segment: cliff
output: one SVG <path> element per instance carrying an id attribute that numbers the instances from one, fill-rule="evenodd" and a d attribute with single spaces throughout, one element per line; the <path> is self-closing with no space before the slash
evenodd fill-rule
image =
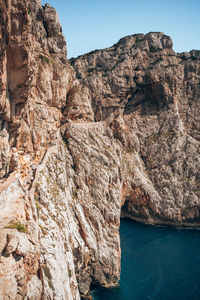
<path id="1" fill-rule="evenodd" d="M 0 4 L 0 202 L 0 299 L 36 299 L 79 299 L 88 295 L 91 285 L 99 285 L 107 287 L 117 286 L 120 274 L 120 245 L 119 234 L 120 216 L 127 216 L 140 221 L 156 224 L 199 226 L 200 186 L 199 175 L 200 131 L 200 118 L 198 113 L 200 102 L 200 51 L 178 54 L 173 51 L 171 39 L 162 33 L 150 33 L 146 35 L 136 35 L 123 38 L 111 48 L 95 51 L 70 61 L 72 67 L 66 60 L 66 45 L 56 11 L 49 5 L 41 6 L 40 0 L 2 0 Z"/>
<path id="2" fill-rule="evenodd" d="M 87 295 L 92 282 L 110 286 L 116 285 L 119 278 L 120 268 L 119 224 L 120 216 L 120 188 L 121 182 L 119 178 L 120 158 L 118 154 L 120 149 L 111 132 L 104 122 L 98 123 L 93 122 L 94 116 L 87 88 L 80 85 L 75 78 L 74 72 L 66 60 L 66 45 L 56 11 L 48 5 L 41 6 L 40 1 L 17 0 L 5 1 L 0 3 L 1 23 L 1 48 L 0 62 L 1 66 L 0 105 L 0 214 L 0 248 L 1 253 L 0 274 L 0 299 L 80 299 L 80 294 Z M 71 106 L 71 102 L 78 104 L 82 112 L 82 122 L 67 123 L 73 116 Z M 112 200 L 107 203 L 107 196 Z"/>
<path id="3" fill-rule="evenodd" d="M 152 32 L 146 35 L 139 34 L 122 38 L 116 45 L 104 50 L 98 50 L 71 60 L 71 64 L 75 68 L 78 80 L 84 85 L 88 87 L 91 98 L 92 107 L 94 112 L 95 122 L 104 121 L 112 131 L 115 139 L 119 144 L 122 157 L 121 169 L 122 179 L 122 215 L 127 216 L 139 221 L 157 224 L 199 226 L 200 183 L 199 179 L 200 129 L 199 107 L 200 103 L 200 51 L 195 50 L 183 53 L 175 53 L 172 49 L 172 42 L 170 38 L 162 33 Z"/>

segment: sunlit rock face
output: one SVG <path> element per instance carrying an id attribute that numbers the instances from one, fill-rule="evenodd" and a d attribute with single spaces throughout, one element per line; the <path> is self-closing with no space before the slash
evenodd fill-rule
<path id="1" fill-rule="evenodd" d="M 121 157 L 119 145 L 113 136 L 112 130 L 104 122 L 94 123 L 94 114 L 91 104 L 91 98 L 88 88 L 80 84 L 75 77 L 75 72 L 66 59 L 66 45 L 56 11 L 49 5 L 41 6 L 40 1 L 13 0 L 0 3 L 0 66 L 0 187 L 0 233 L 1 237 L 0 284 L 0 299 L 80 299 L 81 295 L 88 295 L 91 283 L 106 286 L 117 286 L 120 274 L 120 253 L 119 230 L 121 191 L 122 180 L 120 174 Z"/>
<path id="2" fill-rule="evenodd" d="M 115 138 L 119 143 L 122 157 L 121 171 L 122 175 L 122 197 L 124 205 L 122 209 L 122 216 L 128 216 L 136 220 L 153 223 L 199 226 L 200 184 L 199 178 L 200 164 L 200 117 L 199 113 L 200 99 L 200 51 L 194 50 L 186 53 L 175 53 L 172 49 L 172 42 L 170 38 L 162 33 L 152 32 L 146 35 L 140 34 L 124 37 L 115 45 L 104 50 L 98 50 L 71 60 L 72 65 L 76 71 L 77 77 L 82 84 L 88 87 L 96 122 L 105 121 L 112 131 Z"/>
<path id="3" fill-rule="evenodd" d="M 189 53 L 176 54 L 172 49 L 172 40 L 162 33 L 150 33 L 146 35 L 136 35 L 123 38 L 111 48 L 95 51 L 71 61 L 71 67 L 66 58 L 67 50 L 58 16 L 54 8 L 47 4 L 43 7 L 38 0 L 3 0 L 0 4 L 0 189 L 0 299 L 34 300 L 45 299 L 78 299 L 89 296 L 90 287 L 97 285 L 108 287 L 117 286 L 120 275 L 120 258 L 121 254 L 119 235 L 120 216 L 127 216 L 143 222 L 199 226 L 199 148 L 200 134 L 198 109 L 200 101 L 199 79 L 200 73 L 200 52 L 194 50 Z"/>
<path id="4" fill-rule="evenodd" d="M 64 248 L 64 239 L 60 240 L 63 233 L 56 234 L 56 228 L 53 232 L 58 239 L 53 254 L 51 247 L 47 247 L 48 239 L 43 243 L 45 230 L 40 223 L 39 213 L 42 217 L 42 207 L 37 197 L 36 188 L 37 179 L 40 173 L 39 165 L 42 170 L 49 155 L 47 151 L 51 144 L 56 144 L 59 139 L 59 130 L 62 118 L 62 110 L 65 106 L 67 94 L 72 85 L 73 72 L 66 59 L 66 45 L 56 11 L 48 5 L 42 8 L 40 1 L 12 0 L 0 2 L 0 73 L 0 181 L 0 224 L 1 228 L 0 293 L 0 299 L 80 299 L 79 292 L 75 275 L 73 259 Z M 49 215 L 49 227 L 46 229 L 49 233 L 52 226 Z M 63 261 L 62 268 L 58 268 L 61 257 Z M 59 255 L 59 260 L 53 260 Z M 54 267 L 50 266 L 53 261 Z"/>

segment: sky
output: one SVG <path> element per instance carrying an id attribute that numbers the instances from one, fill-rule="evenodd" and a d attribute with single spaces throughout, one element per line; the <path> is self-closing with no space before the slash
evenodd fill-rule
<path id="1" fill-rule="evenodd" d="M 156 31 L 163 32 L 171 37 L 174 45 L 173 49 L 177 52 L 189 51 L 193 49 L 200 49 L 200 0 L 118 0 L 46 0 L 48 1 L 41 0 L 42 4 L 48 3 L 56 9 L 58 13 L 67 43 L 68 54 L 68 58 L 75 57 L 87 53 L 96 49 L 102 49 L 111 46 L 124 36 L 131 35 L 138 33 L 147 33 L 151 31 Z"/>

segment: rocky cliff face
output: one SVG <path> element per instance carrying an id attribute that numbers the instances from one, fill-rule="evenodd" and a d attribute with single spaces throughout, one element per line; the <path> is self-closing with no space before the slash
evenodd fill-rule
<path id="1" fill-rule="evenodd" d="M 70 279 L 68 274 L 68 270 L 73 262 L 72 258 L 63 260 L 63 266 L 57 275 L 56 273 L 59 260 L 51 271 L 50 264 L 57 255 L 67 255 L 64 249 L 64 237 L 62 243 L 58 243 L 55 253 L 51 253 L 52 249 L 48 247 L 48 253 L 43 250 L 47 242 L 43 242 L 43 228 L 36 213 L 40 208 L 35 188 L 38 175 L 49 155 L 48 151 L 52 143 L 56 144 L 59 137 L 59 129 L 62 117 L 62 110 L 66 104 L 66 96 L 72 81 L 71 69 L 66 60 L 66 46 L 56 11 L 48 5 L 42 7 L 39 1 L 25 1 L 5 0 L 0 3 L 1 39 L 1 48 L 0 63 L 1 67 L 0 110 L 0 145 L 1 149 L 0 164 L 0 176 L 1 180 L 0 193 L 1 256 L 0 269 L 0 299 L 47 299 L 52 298 L 78 299 L 79 295 L 76 278 L 72 270 Z M 57 234 L 55 229 L 54 233 L 58 240 L 62 234 Z"/>
<path id="2" fill-rule="evenodd" d="M 119 143 L 122 157 L 121 171 L 122 175 L 122 200 L 124 204 L 122 208 L 122 215 L 127 216 L 140 221 L 157 224 L 170 224 L 199 226 L 200 198 L 200 183 L 199 179 L 200 165 L 200 119 L 199 115 L 200 99 L 200 51 L 194 50 L 188 53 L 175 53 L 172 49 L 172 42 L 170 38 L 162 33 L 152 33 L 145 35 L 141 34 L 125 37 L 112 47 L 104 50 L 98 50 L 71 60 L 72 64 L 81 83 L 89 88 L 94 113 L 96 122 L 105 121 L 112 131 L 115 138 Z"/>
<path id="3" fill-rule="evenodd" d="M 75 79 L 74 72 L 66 60 L 66 45 L 55 9 L 47 5 L 41 6 L 40 1 L 17 0 L 5 1 L 0 3 L 1 39 L 1 48 L 0 62 L 1 66 L 0 109 L 0 218 L 1 236 L 0 249 L 1 253 L 0 270 L 0 299 L 80 299 L 80 295 L 88 295 L 90 284 L 116 285 L 120 274 L 119 220 L 120 220 L 121 179 L 119 175 L 121 162 L 120 149 L 110 130 L 103 121 L 95 124 L 90 95 L 87 88 L 83 86 Z"/>
<path id="4" fill-rule="evenodd" d="M 99 285 L 109 287 L 117 285 L 120 274 L 120 249 L 119 232 L 120 216 L 127 216 L 137 220 L 152 223 L 199 226 L 200 184 L 199 178 L 200 122 L 198 111 L 200 100 L 200 51 L 192 51 L 188 53 L 176 54 L 172 49 L 172 43 L 170 38 L 161 33 L 154 33 L 126 37 L 110 48 L 93 52 L 71 61 L 75 72 L 66 59 L 66 45 L 55 9 L 46 4 L 43 8 L 38 0 L 3 0 L 0 4 L 0 194 L 0 299 L 17 299 L 79 299 L 88 295 L 91 285 Z"/>

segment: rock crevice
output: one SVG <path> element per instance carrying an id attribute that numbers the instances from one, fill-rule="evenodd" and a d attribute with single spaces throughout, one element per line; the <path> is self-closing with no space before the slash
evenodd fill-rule
<path id="1" fill-rule="evenodd" d="M 180 226 L 199 226 L 200 200 L 200 183 L 199 179 L 200 163 L 200 119 L 199 115 L 200 95 L 200 51 L 177 53 L 173 51 L 171 38 L 159 32 L 127 36 L 111 47 L 104 50 L 97 50 L 71 60 L 69 64 L 66 58 L 67 50 L 58 16 L 54 8 L 47 4 L 43 7 L 38 0 L 3 0 L 0 4 L 0 239 L 0 298 L 4 300 L 11 299 L 42 299 L 78 299 L 89 296 L 90 287 L 95 285 L 107 287 L 117 286 L 120 275 L 120 258 L 121 254 L 119 234 L 120 216 L 126 216 L 142 222 Z"/>

